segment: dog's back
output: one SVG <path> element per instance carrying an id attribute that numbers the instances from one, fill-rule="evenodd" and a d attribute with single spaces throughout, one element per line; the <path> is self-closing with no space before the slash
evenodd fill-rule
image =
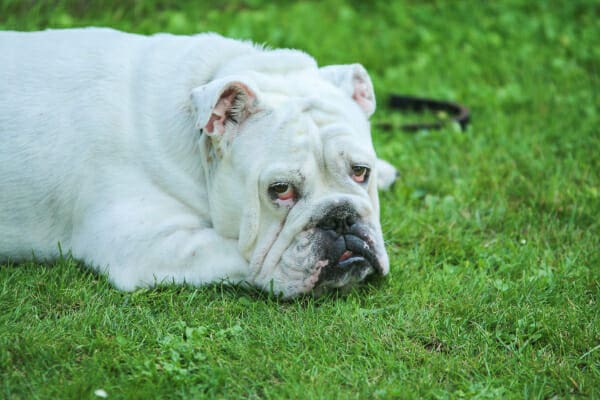
<path id="1" fill-rule="evenodd" d="M 117 164 L 129 155 L 119 153 L 119 149 L 132 147 L 119 145 L 120 141 L 135 140 L 127 135 L 131 125 L 141 122 L 132 120 L 123 110 L 145 106 L 141 104 L 133 104 L 132 87 L 145 85 L 138 67 L 147 58 L 159 56 L 144 50 L 154 43 L 146 37 L 105 29 L 89 29 L 47 31 L 26 33 L 14 32 L 0 33 L 0 142 L 0 258 L 18 259 L 31 256 L 34 248 L 36 257 L 47 258 L 58 254 L 58 240 L 65 249 L 69 248 L 77 198 L 87 185 L 93 188 L 95 177 L 108 164 Z"/>
<path id="2" fill-rule="evenodd" d="M 83 117 L 91 113 L 83 100 L 90 95 L 90 87 L 82 87 L 83 78 L 80 74 L 99 74 L 101 70 L 86 70 L 82 64 L 94 57 L 93 51 L 100 43 L 89 43 L 92 37 L 83 31 L 74 39 L 73 35 L 66 35 L 61 30 L 29 33 L 5 32 L 0 33 L 0 52 L 3 56 L 0 71 L 0 159 L 0 257 L 8 256 L 15 259 L 31 256 L 31 249 L 36 249 L 35 256 L 44 258 L 57 251 L 56 237 L 65 240 L 70 236 L 64 229 L 71 218 L 67 205 L 73 205 L 72 192 L 65 188 L 80 184 L 78 170 L 64 171 L 68 168 L 65 161 L 83 168 L 90 148 L 77 143 L 79 138 L 71 133 Z M 90 44 L 85 52 L 76 49 L 86 42 Z M 65 114 L 65 110 L 71 110 L 70 115 Z M 65 221 L 55 225 L 53 221 Z"/>

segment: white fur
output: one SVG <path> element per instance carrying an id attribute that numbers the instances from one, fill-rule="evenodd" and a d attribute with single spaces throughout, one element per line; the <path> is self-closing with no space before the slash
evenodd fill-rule
<path id="1" fill-rule="evenodd" d="M 42 260 L 56 258 L 61 248 L 108 275 L 111 282 L 124 291 L 163 282 L 185 282 L 198 285 L 227 279 L 232 282 L 249 282 L 268 289 L 269 273 L 258 283 L 254 277 L 265 273 L 260 260 L 265 261 L 275 242 L 285 236 L 280 230 L 298 232 L 305 219 L 293 229 L 281 226 L 286 217 L 267 207 L 257 185 L 264 171 L 251 171 L 252 163 L 278 152 L 282 162 L 294 157 L 293 145 L 301 153 L 306 145 L 312 154 L 319 151 L 323 134 L 318 127 L 332 123 L 330 114 L 321 112 L 323 99 L 334 115 L 353 123 L 343 131 L 361 144 L 356 151 L 372 162 L 374 175 L 377 169 L 366 120 L 355 111 L 365 106 L 320 76 L 314 59 L 296 50 L 265 50 L 248 43 L 227 39 L 214 34 L 190 36 L 157 35 L 146 37 L 105 29 L 92 28 L 28 33 L 0 32 L 0 214 L 0 259 L 24 260 L 32 256 Z M 236 127 L 224 127 L 216 139 L 199 131 L 210 119 L 224 116 L 214 111 L 224 87 L 238 81 L 259 98 L 246 113 L 256 115 Z M 339 191 L 356 203 L 363 204 L 364 213 L 380 236 L 376 194 L 355 188 L 341 189 L 339 184 L 325 180 L 313 189 L 328 196 Z M 316 133 L 287 140 L 243 132 L 267 132 L 276 128 L 273 121 L 280 121 L 287 132 L 294 127 Z M 281 291 L 290 296 L 304 290 L 283 282 Z M 311 178 L 320 176 L 319 165 L 307 167 Z M 310 121 L 296 116 L 305 114 L 301 108 L 312 109 Z M 387 274 L 387 257 L 381 247 L 384 269 Z M 305 159 L 298 160 L 298 168 L 305 168 Z"/>

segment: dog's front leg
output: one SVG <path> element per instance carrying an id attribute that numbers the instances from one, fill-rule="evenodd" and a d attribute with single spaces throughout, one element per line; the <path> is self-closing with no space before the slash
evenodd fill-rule
<path id="1" fill-rule="evenodd" d="M 239 253 L 237 240 L 222 237 L 205 223 L 201 218 L 175 204 L 171 204 L 148 207 L 136 201 L 126 203 L 121 200 L 114 206 L 86 213 L 87 215 L 73 231 L 72 248 L 73 256 L 100 271 L 108 274 L 109 280 L 118 288 L 124 290 L 132 290 L 139 287 L 148 287 L 164 283 L 186 283 L 194 285 L 200 285 L 224 280 L 231 283 L 242 283 L 249 274 L 248 262 Z"/>

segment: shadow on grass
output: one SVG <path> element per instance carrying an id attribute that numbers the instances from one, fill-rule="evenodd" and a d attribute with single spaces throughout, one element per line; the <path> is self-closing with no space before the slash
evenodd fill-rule
<path id="1" fill-rule="evenodd" d="M 89 267 L 68 254 L 50 262 L 46 262 L 36 259 L 20 262 L 10 261 L 1 265 L 0 268 L 17 280 L 31 280 L 33 286 L 45 290 L 75 288 L 79 291 L 104 295 L 108 298 L 116 296 L 123 298 L 123 305 L 129 305 L 131 301 L 144 299 L 151 303 L 155 300 L 176 296 L 182 299 L 208 305 L 216 303 L 236 303 L 247 306 L 251 306 L 256 303 L 266 305 L 271 304 L 279 307 L 300 306 L 301 308 L 312 307 L 339 302 L 345 302 L 349 299 L 366 298 L 381 290 L 382 286 L 387 282 L 387 278 L 379 276 L 370 276 L 363 282 L 349 288 L 329 290 L 317 296 L 312 292 L 290 299 L 286 299 L 276 293 L 265 291 L 247 284 L 233 284 L 225 280 L 219 282 L 198 287 L 188 284 L 166 283 L 160 283 L 148 288 L 141 288 L 128 292 L 122 291 L 112 286 L 107 276 Z"/>

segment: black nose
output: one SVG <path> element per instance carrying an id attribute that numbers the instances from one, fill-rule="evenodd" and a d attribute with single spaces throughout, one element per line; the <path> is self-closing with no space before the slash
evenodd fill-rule
<path id="1" fill-rule="evenodd" d="M 347 206 L 341 206 L 329 210 L 325 216 L 316 224 L 318 228 L 329 231 L 334 231 L 339 234 L 350 232 L 352 226 L 358 222 L 358 216 L 355 210 Z"/>

